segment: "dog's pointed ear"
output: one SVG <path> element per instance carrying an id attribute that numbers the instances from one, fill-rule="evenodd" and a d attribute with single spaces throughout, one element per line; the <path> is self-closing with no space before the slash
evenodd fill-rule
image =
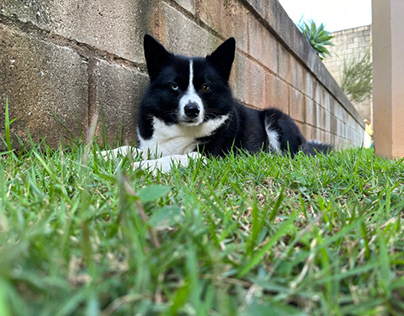
<path id="1" fill-rule="evenodd" d="M 161 44 L 153 37 L 151 35 L 145 34 L 144 39 L 144 51 L 147 67 L 148 73 L 151 81 L 157 76 L 161 69 L 163 67 L 167 60 L 172 54 L 167 51 L 162 44 Z"/>
<path id="2" fill-rule="evenodd" d="M 207 56 L 206 59 L 216 67 L 219 71 L 222 77 L 227 81 L 229 80 L 232 64 L 234 60 L 236 45 L 235 39 L 232 36 L 219 46 L 212 54 Z"/>

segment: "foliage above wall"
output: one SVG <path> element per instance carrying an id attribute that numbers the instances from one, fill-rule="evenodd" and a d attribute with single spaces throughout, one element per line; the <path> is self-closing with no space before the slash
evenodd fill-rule
<path id="1" fill-rule="evenodd" d="M 344 66 L 342 71 L 341 80 L 341 88 L 351 101 L 358 103 L 362 102 L 371 96 L 372 92 L 372 60 L 371 56 L 370 51 L 361 57 L 360 56 L 344 62 Z"/>
<path id="2" fill-rule="evenodd" d="M 326 45 L 333 46 L 335 45 L 329 41 L 333 38 L 330 33 L 323 28 L 325 27 L 322 22 L 318 27 L 312 18 L 309 22 L 304 22 L 301 18 L 298 25 L 297 25 L 301 32 L 304 34 L 311 45 L 316 51 L 322 61 L 328 54 L 330 57 L 330 53 L 326 47 Z"/>

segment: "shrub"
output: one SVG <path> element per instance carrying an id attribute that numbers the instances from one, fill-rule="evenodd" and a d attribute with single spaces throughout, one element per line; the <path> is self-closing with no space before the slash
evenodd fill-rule
<path id="1" fill-rule="evenodd" d="M 345 61 L 341 77 L 341 88 L 351 101 L 358 103 L 362 102 L 366 99 L 369 98 L 372 92 L 372 60 L 371 56 L 370 51 L 361 57 L 359 56 L 348 61 Z"/>
<path id="2" fill-rule="evenodd" d="M 303 22 L 301 18 L 298 25 L 297 25 L 301 32 L 304 34 L 311 45 L 316 51 L 322 61 L 328 54 L 330 57 L 330 53 L 326 47 L 326 45 L 333 46 L 335 45 L 329 41 L 333 38 L 328 31 L 325 30 L 322 22 L 318 28 L 316 24 L 312 19 L 307 22 Z"/>

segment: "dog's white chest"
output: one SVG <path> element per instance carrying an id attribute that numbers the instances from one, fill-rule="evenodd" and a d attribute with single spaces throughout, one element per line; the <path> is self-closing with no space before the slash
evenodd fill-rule
<path id="1" fill-rule="evenodd" d="M 177 124 L 171 125 L 167 125 L 161 120 L 155 117 L 153 119 L 153 130 L 154 128 L 153 136 L 149 139 L 144 139 L 139 135 L 140 144 L 139 148 L 145 152 L 149 152 L 153 156 L 182 155 L 195 151 L 197 144 L 197 139 L 200 138 L 209 136 L 227 120 L 229 116 L 225 115 L 202 123 L 197 126 L 186 126 Z"/>

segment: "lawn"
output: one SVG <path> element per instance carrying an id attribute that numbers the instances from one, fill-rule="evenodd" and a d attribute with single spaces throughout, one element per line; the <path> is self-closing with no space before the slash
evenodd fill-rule
<path id="1" fill-rule="evenodd" d="M 44 143 L 22 153 L 14 152 L 2 153 L 0 170 L 0 315 L 302 315 L 403 315 L 404 306 L 404 161 L 383 159 L 374 155 L 371 150 L 351 149 L 316 158 L 299 155 L 294 159 L 266 154 L 251 156 L 245 153 L 219 160 L 195 161 L 187 168 L 173 168 L 171 173 L 152 175 L 147 172 L 132 169 L 130 159 L 104 161 L 93 154 L 98 147 L 90 148 L 78 143 L 66 149 L 50 150 Z"/>

